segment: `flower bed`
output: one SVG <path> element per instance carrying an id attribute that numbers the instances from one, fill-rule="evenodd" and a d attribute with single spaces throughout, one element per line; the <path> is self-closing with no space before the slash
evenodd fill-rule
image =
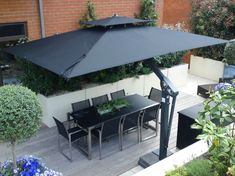
<path id="1" fill-rule="evenodd" d="M 13 166 L 13 162 L 10 160 L 8 160 L 1 164 L 0 162 L 0 176 L 62 176 L 62 173 L 57 172 L 51 169 L 47 168 L 41 160 L 35 157 L 31 156 L 24 156 L 26 157 L 19 158 L 17 161 L 17 168 L 14 169 Z"/>

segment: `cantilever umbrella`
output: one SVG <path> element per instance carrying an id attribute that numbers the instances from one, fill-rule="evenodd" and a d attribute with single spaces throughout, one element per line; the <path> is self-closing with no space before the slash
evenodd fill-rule
<path id="1" fill-rule="evenodd" d="M 135 62 L 170 53 L 213 45 L 224 43 L 228 41 L 184 32 L 176 31 L 154 27 L 145 26 L 144 24 L 150 22 L 148 21 L 125 17 L 115 16 L 105 19 L 89 22 L 86 23 L 94 27 L 83 29 L 52 36 L 5 49 L 4 51 L 12 54 L 36 64 L 66 78 L 70 78 L 96 71 Z"/>
<path id="2" fill-rule="evenodd" d="M 70 78 L 101 70 L 148 59 L 157 56 L 175 52 L 208 46 L 225 43 L 228 41 L 184 32 L 175 31 L 153 27 L 144 26 L 148 21 L 141 20 L 124 17 L 119 17 L 115 16 L 110 18 L 89 22 L 86 23 L 94 27 L 83 29 L 65 33 L 34 41 L 3 50 L 47 69 L 66 78 Z M 175 101 L 178 91 L 174 91 L 174 100 L 171 112 L 170 118 L 168 118 L 169 112 L 169 98 L 168 89 L 164 88 L 162 92 L 163 97 L 161 115 L 160 152 L 159 160 L 166 157 L 168 143 L 174 108 Z M 155 70 L 153 65 L 153 70 L 161 80 L 161 82 L 165 81 L 169 88 L 175 87 L 160 73 Z"/>

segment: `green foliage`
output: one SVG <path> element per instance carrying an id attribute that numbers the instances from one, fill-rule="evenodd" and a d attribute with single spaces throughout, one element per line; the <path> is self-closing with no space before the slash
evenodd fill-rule
<path id="1" fill-rule="evenodd" d="M 155 0 L 141 0 L 140 14 L 138 15 L 134 15 L 138 18 L 146 20 L 153 20 L 153 22 L 150 22 L 149 25 L 152 26 L 156 26 L 156 25 L 158 18 L 158 14 L 156 10 Z"/>
<path id="2" fill-rule="evenodd" d="M 94 4 L 89 0 L 87 2 L 87 7 L 86 5 L 87 10 L 86 12 L 80 21 L 81 22 L 91 21 L 96 20 L 97 16 L 96 18 L 96 12 Z M 89 27 L 89 26 L 81 24 L 81 27 L 85 28 Z"/>
<path id="3" fill-rule="evenodd" d="M 41 107 L 38 100 L 36 94 L 29 89 L 25 87 L 19 86 L 13 86 L 7 85 L 9 86 L 4 86 L 0 87 L 0 140 L 8 142 L 14 140 L 20 142 L 30 138 L 34 134 L 35 134 L 40 126 Z"/>
<path id="4" fill-rule="evenodd" d="M 215 175 L 213 171 L 211 162 L 208 160 L 199 160 L 195 159 L 197 160 L 193 160 L 186 165 L 186 169 L 188 174 L 188 176 L 215 176 Z"/>
<path id="5" fill-rule="evenodd" d="M 235 65 L 235 42 L 230 42 L 232 43 L 228 43 L 225 48 L 224 53 L 224 59 L 227 64 L 231 65 Z"/>
<path id="6" fill-rule="evenodd" d="M 86 80 L 89 82 L 100 83 L 112 83 L 121 80 L 125 78 L 132 77 L 140 75 L 147 74 L 151 73 L 151 69 L 145 66 L 144 66 L 142 62 L 135 62 L 137 63 L 133 63 L 122 66 L 107 69 L 90 74 L 86 76 Z"/>
<path id="7" fill-rule="evenodd" d="M 166 174 L 166 176 L 215 176 L 215 173 L 213 171 L 211 162 L 208 160 L 199 160 L 195 159 L 197 160 L 193 160 L 184 166 L 178 168 Z"/>
<path id="8" fill-rule="evenodd" d="M 186 167 L 182 166 L 183 167 L 179 167 L 174 170 L 169 172 L 169 173 L 166 174 L 166 176 L 188 176 L 187 173 Z"/>
<path id="9" fill-rule="evenodd" d="M 198 136 L 198 139 L 203 139 L 207 141 L 210 145 L 209 152 L 209 158 L 212 163 L 214 169 L 217 174 L 221 176 L 226 175 L 227 169 L 235 164 L 235 149 L 234 126 L 232 130 L 228 126 L 224 126 L 230 122 L 235 122 L 235 87 L 231 86 L 224 89 L 222 89 L 211 94 L 209 98 L 204 102 L 204 110 L 200 114 L 200 118 L 196 119 L 196 123 L 191 127 L 202 130 L 202 134 Z"/>
<path id="10" fill-rule="evenodd" d="M 190 18 L 191 29 L 193 33 L 205 35 L 218 38 L 227 39 L 231 39 L 235 38 L 235 4 L 233 0 L 191 0 L 192 2 L 192 9 L 191 13 Z M 210 58 L 218 60 L 222 60 L 223 58 L 223 54 L 224 46 L 219 45 L 221 46 L 216 46 L 195 50 L 196 54 L 201 56 Z"/>
<path id="11" fill-rule="evenodd" d="M 65 90 L 72 91 L 77 90 L 81 88 L 80 79 L 79 77 L 71 79 L 68 81 L 61 77 L 55 74 L 33 64 L 28 62 L 23 61 L 19 61 L 19 65 L 23 72 L 23 75 L 19 77 L 20 80 L 22 84 L 37 93 L 40 93 L 47 96 L 58 92 L 59 91 Z"/>
<path id="12" fill-rule="evenodd" d="M 102 104 L 97 106 L 97 110 L 100 115 L 111 112 L 118 110 L 121 108 L 129 106 L 129 104 L 127 100 L 123 99 L 116 99 L 116 100 L 106 103 Z"/>
<path id="13" fill-rule="evenodd" d="M 159 66 L 160 67 L 170 68 L 175 65 L 177 65 L 181 63 L 182 63 L 183 57 L 184 56 L 186 52 L 177 52 L 175 53 L 171 53 L 166 55 L 160 56 L 155 57 L 155 59 L 157 63 Z"/>

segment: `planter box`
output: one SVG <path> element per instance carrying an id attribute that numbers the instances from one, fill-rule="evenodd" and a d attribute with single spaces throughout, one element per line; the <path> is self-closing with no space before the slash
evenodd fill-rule
<path id="1" fill-rule="evenodd" d="M 43 115 L 42 120 L 45 125 L 49 127 L 55 126 L 55 124 L 52 117 L 54 116 L 60 120 L 65 122 L 66 118 L 66 113 L 72 111 L 71 104 L 72 103 L 83 100 L 88 99 L 106 94 L 108 94 L 111 100 L 110 93 L 118 90 L 125 89 L 127 95 L 132 94 L 137 94 L 145 96 L 149 94 L 151 87 L 154 87 L 160 89 L 160 82 L 157 76 L 153 73 L 147 75 L 142 75 L 137 78 L 136 77 L 124 79 L 117 82 L 111 84 L 97 85 L 92 86 L 88 85 L 81 90 L 70 92 L 60 95 L 46 97 L 40 94 L 38 96 L 39 100 L 40 100 L 43 111 Z M 188 64 L 184 64 L 167 69 L 163 69 L 162 71 L 164 75 L 168 76 L 171 81 L 177 86 L 185 85 L 187 80 L 187 70 Z"/>
<path id="2" fill-rule="evenodd" d="M 145 169 L 134 175 L 135 176 L 148 176 L 152 175 L 163 176 L 168 172 L 175 169 L 177 167 L 183 166 L 183 165 L 204 154 L 208 152 L 208 147 L 207 143 L 201 140 L 179 151 L 168 157 L 149 167 Z"/>
<path id="3" fill-rule="evenodd" d="M 190 73 L 194 75 L 202 77 L 208 79 L 216 81 L 218 81 L 220 80 L 218 79 L 223 77 L 224 67 L 224 63 L 219 61 L 214 60 L 206 58 L 195 56 L 192 55 L 191 57 L 190 66 Z"/>

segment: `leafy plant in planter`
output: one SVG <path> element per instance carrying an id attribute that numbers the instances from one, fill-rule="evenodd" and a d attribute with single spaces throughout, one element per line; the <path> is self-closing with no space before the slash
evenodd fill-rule
<path id="1" fill-rule="evenodd" d="M 129 104 L 127 100 L 123 99 L 117 99 L 113 101 L 112 100 L 112 104 L 114 108 L 118 110 L 124 107 L 130 106 L 129 105 Z"/>
<path id="2" fill-rule="evenodd" d="M 235 84 L 222 83 L 216 87 L 216 92 L 212 93 L 208 99 L 204 103 L 204 110 L 200 114 L 200 118 L 196 120 L 196 124 L 191 127 L 202 130 L 202 134 L 198 136 L 198 139 L 203 139 L 207 141 L 210 145 L 209 152 L 209 159 L 212 163 L 212 165 L 216 174 L 221 176 L 225 176 L 229 169 L 235 165 L 235 148 L 234 125 L 232 129 L 227 126 L 224 125 L 235 121 Z M 225 86 L 220 86 L 223 84 Z"/>
<path id="3" fill-rule="evenodd" d="M 97 112 L 101 115 L 109 113 L 113 111 L 114 109 L 111 103 L 103 103 L 105 104 L 98 105 L 97 108 Z"/>
<path id="4" fill-rule="evenodd" d="M 37 132 L 40 126 L 41 117 L 42 113 L 40 105 L 38 100 L 36 94 L 32 92 L 32 91 L 25 87 L 19 86 L 13 86 L 7 85 L 9 86 L 4 86 L 0 87 L 0 141 L 10 142 L 12 151 L 13 165 L 16 169 L 16 160 L 15 147 L 17 142 L 22 142 L 28 139 Z"/>

